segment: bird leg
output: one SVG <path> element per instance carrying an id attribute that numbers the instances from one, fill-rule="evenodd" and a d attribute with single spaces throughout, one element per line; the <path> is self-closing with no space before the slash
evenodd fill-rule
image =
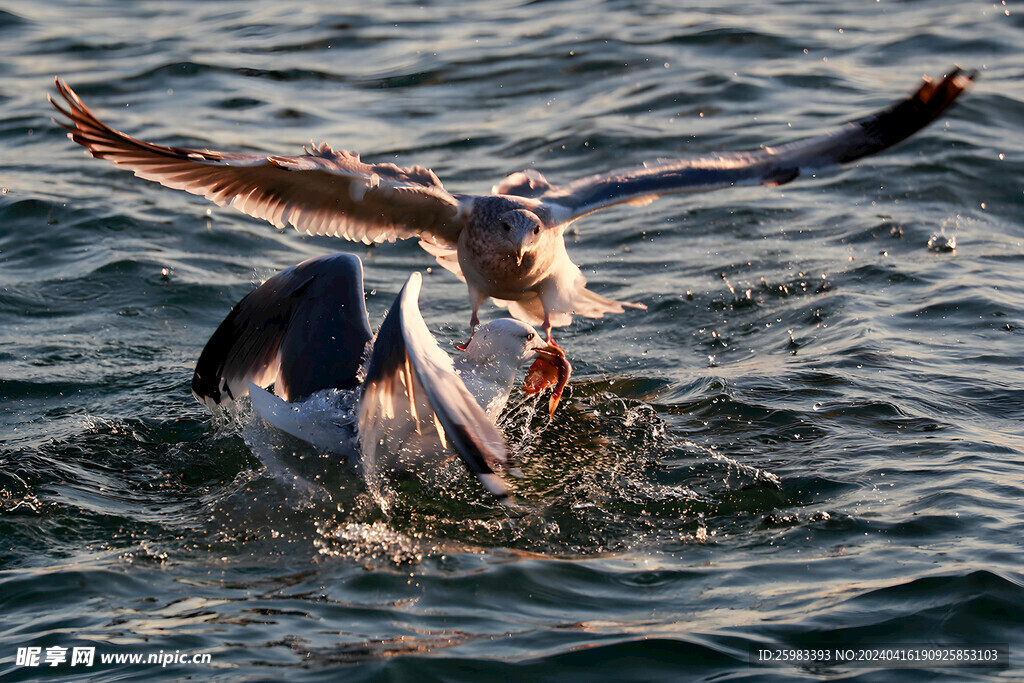
<path id="1" fill-rule="evenodd" d="M 480 323 L 478 312 L 481 305 L 486 297 L 483 293 L 470 286 L 469 291 L 470 299 L 472 310 L 470 323 L 472 332 L 469 339 L 464 344 L 455 344 L 455 348 L 461 351 L 465 351 L 472 338 L 475 329 Z"/>
<path id="2" fill-rule="evenodd" d="M 465 352 L 475 333 L 475 329 L 479 324 L 479 320 L 476 309 L 474 309 L 471 318 L 471 334 L 465 343 L 457 343 L 454 345 L 457 350 Z"/>
<path id="3" fill-rule="evenodd" d="M 471 328 L 475 329 L 479 325 L 480 321 L 478 315 L 479 309 L 486 297 L 485 294 L 471 285 L 468 285 L 469 297 L 472 311 L 470 320 Z"/>
<path id="4" fill-rule="evenodd" d="M 457 343 L 454 345 L 457 350 L 465 352 L 468 346 L 471 341 L 476 328 L 480 322 L 477 313 L 477 307 L 474 307 L 470 322 L 472 330 L 470 337 L 465 343 Z"/>
<path id="5" fill-rule="evenodd" d="M 549 312 L 545 309 L 545 317 L 542 326 L 542 330 L 545 336 L 547 343 L 557 346 L 552 335 L 552 326 Z"/>
<path id="6" fill-rule="evenodd" d="M 474 311 L 471 317 L 471 327 L 472 329 L 470 337 L 465 343 L 457 343 L 454 345 L 457 350 L 465 352 L 468 346 L 471 341 L 476 328 L 479 324 L 479 319 L 475 310 Z"/>

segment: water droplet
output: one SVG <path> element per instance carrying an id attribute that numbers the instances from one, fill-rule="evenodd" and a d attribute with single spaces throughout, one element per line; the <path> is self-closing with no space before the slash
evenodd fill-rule
<path id="1" fill-rule="evenodd" d="M 946 253 L 955 251 L 956 247 L 956 240 L 955 236 L 946 236 L 942 234 L 933 234 L 929 239 L 927 243 L 928 249 L 934 253 Z"/>

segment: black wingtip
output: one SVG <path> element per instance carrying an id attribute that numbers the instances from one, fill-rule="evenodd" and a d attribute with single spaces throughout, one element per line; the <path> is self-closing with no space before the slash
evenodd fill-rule
<path id="1" fill-rule="evenodd" d="M 847 163 L 894 145 L 909 137 L 937 119 L 967 90 L 977 77 L 977 70 L 966 71 L 957 65 L 944 78 L 937 82 L 925 76 L 923 84 L 907 98 L 882 111 L 855 122 L 864 131 L 864 144 L 851 147 L 847 154 L 839 159 L 840 163 Z"/>
<path id="2" fill-rule="evenodd" d="M 955 66 L 943 79 L 936 84 L 926 78 L 924 84 L 908 100 L 924 111 L 933 112 L 937 116 L 950 106 L 955 99 L 972 84 L 977 77 L 977 70 L 964 71 L 960 66 Z"/>

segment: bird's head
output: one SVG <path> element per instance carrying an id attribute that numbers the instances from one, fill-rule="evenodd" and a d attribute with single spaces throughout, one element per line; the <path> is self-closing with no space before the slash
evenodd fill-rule
<path id="1" fill-rule="evenodd" d="M 529 371 L 524 386 L 525 393 L 532 395 L 552 386 L 552 393 L 549 403 L 549 412 L 553 415 L 572 370 L 563 350 L 555 344 L 546 342 L 536 329 L 520 321 L 508 318 L 502 318 L 479 326 L 465 347 L 466 359 L 480 370 L 487 369 L 501 375 L 507 375 L 509 383 L 516 369 L 525 360 L 536 359 Z"/>
<path id="2" fill-rule="evenodd" d="M 546 349 L 548 345 L 534 327 L 515 319 L 503 318 L 488 322 L 478 327 L 465 347 L 465 352 L 470 361 L 479 366 L 495 362 L 500 363 L 510 363 L 516 365 L 535 356 L 538 349 Z"/>
<path id="3" fill-rule="evenodd" d="M 517 265 L 521 265 L 525 254 L 534 248 L 540 240 L 544 225 L 540 218 L 533 212 L 526 209 L 514 209 L 501 214 L 498 218 L 498 224 L 500 232 L 512 254 L 516 259 Z"/>

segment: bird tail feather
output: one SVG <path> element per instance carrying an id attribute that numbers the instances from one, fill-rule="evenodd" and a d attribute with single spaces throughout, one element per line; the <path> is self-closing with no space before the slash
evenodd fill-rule
<path id="1" fill-rule="evenodd" d="M 540 298 L 535 292 L 528 292 L 526 298 L 517 301 L 492 298 L 494 304 L 503 308 L 507 308 L 511 316 L 536 327 L 544 322 L 544 308 Z M 557 315 L 552 315 L 553 326 L 563 326 L 571 323 L 571 316 L 566 315 L 567 320 L 560 323 L 556 322 Z"/>
<path id="2" fill-rule="evenodd" d="M 607 313 L 623 313 L 625 307 L 647 310 L 646 304 L 613 300 L 600 295 L 582 285 L 562 296 L 557 309 L 550 311 L 550 319 L 553 327 L 564 327 L 571 323 L 573 314 L 591 318 L 601 318 Z M 507 308 L 511 316 L 535 326 L 542 324 L 544 320 L 544 308 L 541 297 L 531 291 L 526 298 L 516 301 L 492 299 L 497 306 Z"/>
<path id="3" fill-rule="evenodd" d="M 585 317 L 600 318 L 607 313 L 623 313 L 625 307 L 646 310 L 647 306 L 642 303 L 619 301 L 604 297 L 584 287 L 580 287 L 573 293 L 572 312 Z"/>

